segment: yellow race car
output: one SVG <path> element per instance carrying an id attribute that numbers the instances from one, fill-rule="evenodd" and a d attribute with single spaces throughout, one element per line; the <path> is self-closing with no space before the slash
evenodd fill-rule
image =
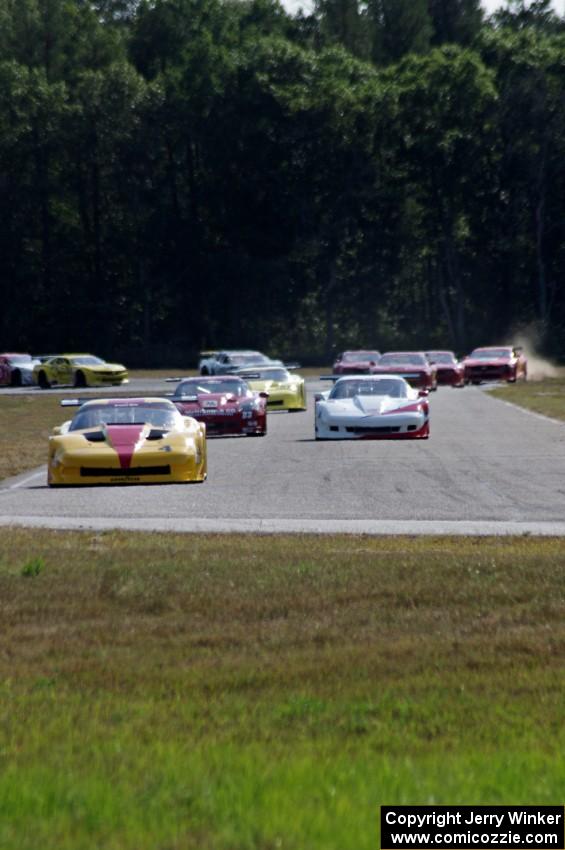
<path id="1" fill-rule="evenodd" d="M 63 354 L 50 357 L 34 367 L 33 372 L 34 382 L 43 389 L 48 389 L 54 385 L 70 385 L 78 387 L 118 384 L 122 384 L 128 382 L 128 373 L 124 365 L 108 363 L 102 359 L 90 354 Z"/>
<path id="2" fill-rule="evenodd" d="M 255 391 L 268 393 L 267 408 L 274 410 L 286 410 L 290 412 L 304 411 L 307 407 L 306 391 L 304 378 L 290 372 L 286 368 L 279 366 L 271 366 L 259 367 L 252 367 L 239 369 L 234 373 L 246 381 L 250 388 Z"/>
<path id="3" fill-rule="evenodd" d="M 207 476 L 206 426 L 190 417 L 182 416 L 171 401 L 159 398 L 114 398 L 85 401 L 75 400 L 62 400 L 61 406 L 76 406 L 80 408 L 72 419 L 55 428 L 49 440 L 48 459 L 48 486 L 160 483 L 203 482 Z"/>

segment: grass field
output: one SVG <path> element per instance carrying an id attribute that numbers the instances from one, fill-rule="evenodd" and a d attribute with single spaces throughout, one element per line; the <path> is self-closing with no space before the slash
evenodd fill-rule
<path id="1" fill-rule="evenodd" d="M 497 387 L 490 391 L 494 396 L 503 400 L 508 401 L 534 411 L 558 419 L 565 420 L 565 376 L 553 378 L 547 378 L 537 381 L 520 382 L 516 384 Z"/>
<path id="2" fill-rule="evenodd" d="M 400 539 L 93 534 L 10 530 L 0 538 L 0 847 L 5 850 L 369 850 L 377 847 L 378 806 L 383 803 L 560 803 L 565 790 L 565 637 L 564 544 L 558 539 Z"/>

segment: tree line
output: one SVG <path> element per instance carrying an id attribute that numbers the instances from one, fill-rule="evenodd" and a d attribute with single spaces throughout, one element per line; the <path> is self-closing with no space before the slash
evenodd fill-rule
<path id="1" fill-rule="evenodd" d="M 461 351 L 474 344 L 501 343 L 523 328 L 533 328 L 547 353 L 565 353 L 565 23 L 546 0 L 510 0 L 489 19 L 475 0 L 318 0 L 313 12 L 291 15 L 275 0 L 0 0 L 0 348 L 39 351 L 88 349 L 140 363 L 178 363 L 200 348 L 251 346 L 283 354 L 320 359 L 343 347 L 449 346 Z"/>

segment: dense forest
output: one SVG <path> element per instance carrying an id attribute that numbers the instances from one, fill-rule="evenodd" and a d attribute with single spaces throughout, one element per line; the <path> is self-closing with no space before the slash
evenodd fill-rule
<path id="1" fill-rule="evenodd" d="M 340 347 L 451 346 L 462 353 L 471 344 L 501 343 L 528 327 L 548 354 L 565 354 L 565 24 L 547 0 L 509 0 L 489 19 L 475 0 L 318 0 L 312 12 L 291 15 L 274 0 L 0 0 L 0 349 L 5 350 L 91 350 L 134 363 L 182 363 L 201 347 L 254 346 L 273 353 L 321 360 Z"/>

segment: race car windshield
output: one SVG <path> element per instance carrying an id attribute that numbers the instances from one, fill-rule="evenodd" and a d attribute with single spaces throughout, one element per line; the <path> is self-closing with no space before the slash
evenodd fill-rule
<path id="1" fill-rule="evenodd" d="M 499 349 L 494 348 L 490 349 L 476 349 L 471 353 L 470 358 L 475 359 L 484 359 L 486 360 L 495 358 L 500 359 L 507 358 L 505 359 L 510 359 L 511 355 L 511 351 L 508 349 Z"/>
<path id="2" fill-rule="evenodd" d="M 193 395 L 202 394 L 224 394 L 236 397 L 244 397 L 247 393 L 247 386 L 243 381 L 235 380 L 195 380 L 181 383 L 175 392 L 175 396 Z"/>
<path id="3" fill-rule="evenodd" d="M 439 352 L 429 352 L 427 356 L 430 362 L 434 363 L 447 364 L 451 364 L 455 362 L 455 358 L 451 353 Z"/>
<path id="4" fill-rule="evenodd" d="M 76 365 L 91 366 L 95 366 L 104 365 L 105 361 L 95 356 L 88 355 L 84 356 L 76 357 L 72 358 L 72 362 Z"/>
<path id="5" fill-rule="evenodd" d="M 284 369 L 276 368 L 272 369 L 258 369 L 253 371 L 253 374 L 249 373 L 249 380 L 273 381 L 280 382 L 285 382 L 291 379 L 290 374 Z"/>
<path id="6" fill-rule="evenodd" d="M 350 381 L 338 381 L 335 385 L 329 397 L 333 399 L 339 399 L 352 398 L 359 395 L 387 396 L 397 398 L 403 398 L 407 396 L 407 388 L 405 382 L 398 380 L 391 379 L 389 380 L 367 381 L 366 380 Z"/>
<path id="7" fill-rule="evenodd" d="M 362 351 L 360 352 L 345 352 L 342 357 L 342 362 L 360 362 L 377 361 L 380 356 L 379 352 L 368 352 Z"/>
<path id="8" fill-rule="evenodd" d="M 408 353 L 406 354 L 386 354 L 381 357 L 379 361 L 379 365 L 407 366 L 416 365 L 427 365 L 424 355 Z"/>
<path id="9" fill-rule="evenodd" d="M 86 407 L 78 412 L 72 422 L 69 430 L 74 431 L 104 425 L 118 425 L 149 424 L 165 430 L 170 430 L 177 427 L 181 427 L 181 418 L 179 413 L 168 405 L 156 403 L 157 404 L 140 404 L 100 405 Z"/>

